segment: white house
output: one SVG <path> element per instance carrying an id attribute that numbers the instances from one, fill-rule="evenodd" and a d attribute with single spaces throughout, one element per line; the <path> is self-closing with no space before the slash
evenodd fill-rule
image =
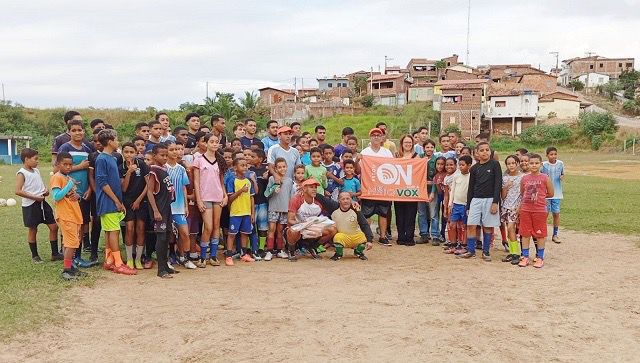
<path id="1" fill-rule="evenodd" d="M 598 86 L 603 85 L 609 82 L 610 78 L 607 74 L 595 73 L 582 74 L 577 78 L 584 84 L 586 88 L 593 88 Z"/>
<path id="2" fill-rule="evenodd" d="M 490 88 L 487 117 L 491 119 L 491 129 L 493 133 L 508 135 L 518 135 L 522 132 L 523 128 L 536 124 L 536 120 L 538 109 L 538 94 L 531 91 L 519 89 L 507 90 L 503 89 L 495 90 Z"/>

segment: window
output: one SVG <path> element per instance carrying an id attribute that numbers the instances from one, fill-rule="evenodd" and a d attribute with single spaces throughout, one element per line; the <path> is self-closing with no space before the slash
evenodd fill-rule
<path id="1" fill-rule="evenodd" d="M 618 67 L 622 68 L 623 64 L 622 63 L 618 63 Z"/>
<path id="2" fill-rule="evenodd" d="M 592 63 L 590 66 L 589 64 L 589 69 L 593 69 L 594 67 L 594 66 Z"/>
<path id="3" fill-rule="evenodd" d="M 442 103 L 458 103 L 462 101 L 462 96 L 458 95 L 452 95 L 448 96 L 443 96 L 442 101 Z"/>
<path id="4" fill-rule="evenodd" d="M 332 88 L 332 86 L 333 86 L 331 82 L 328 83 L 328 88 Z"/>
<path id="5" fill-rule="evenodd" d="M 633 64 L 631 63 L 626 63 L 626 67 L 628 68 L 632 68 L 633 66 Z"/>
<path id="6" fill-rule="evenodd" d="M 343 82 L 342 85 L 342 87 L 347 87 L 347 83 L 345 82 Z"/>
<path id="7" fill-rule="evenodd" d="M 447 67 L 451 66 L 451 62 L 448 62 L 446 63 Z"/>
<path id="8" fill-rule="evenodd" d="M 498 108 L 506 107 L 506 101 L 495 101 L 494 107 Z"/>
<path id="9" fill-rule="evenodd" d="M 603 68 L 604 66 L 603 62 L 602 64 L 601 62 L 599 65 L 600 68 Z"/>

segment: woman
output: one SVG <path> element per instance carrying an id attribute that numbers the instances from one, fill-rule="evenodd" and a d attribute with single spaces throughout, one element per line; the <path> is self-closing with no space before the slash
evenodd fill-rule
<path id="1" fill-rule="evenodd" d="M 415 246 L 414 234 L 418 202 L 405 202 L 395 201 L 394 206 L 396 217 L 396 225 L 398 233 L 397 245 Z M 410 135 L 403 135 L 399 141 L 399 149 L 396 155 L 397 158 L 404 159 L 410 159 L 418 157 L 414 150 L 414 138 Z"/>

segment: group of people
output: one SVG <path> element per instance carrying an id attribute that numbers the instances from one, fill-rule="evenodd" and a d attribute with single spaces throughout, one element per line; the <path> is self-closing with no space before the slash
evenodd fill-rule
<path id="1" fill-rule="evenodd" d="M 23 218 L 33 262 L 40 263 L 36 236 L 38 224 L 48 225 L 52 260 L 63 260 L 62 279 L 73 280 L 87 274 L 82 269 L 98 265 L 98 246 L 102 230 L 105 236 L 103 268 L 123 275 L 134 275 L 139 270 L 153 267 L 155 251 L 158 277 L 172 278 L 178 264 L 188 269 L 234 264 L 234 260 L 250 262 L 280 258 L 296 261 L 302 254 L 318 260 L 327 249 L 334 249 L 332 260 L 343 259 L 345 248 L 353 250 L 356 257 L 365 261 L 374 241 L 369 219 L 377 215 L 379 244 L 390 247 L 392 214 L 396 213 L 397 244 L 409 246 L 420 244 L 444 245 L 444 252 L 463 258 L 474 258 L 478 239 L 484 260 L 490 261 L 490 247 L 494 240 L 494 228 L 500 228 L 503 244 L 509 253 L 502 261 L 528 266 L 530 238 L 536 243 L 535 267 L 543 267 L 547 212 L 554 213 L 553 241 L 559 243 L 558 229 L 564 167 L 553 147 L 547 149 L 547 161 L 523 148 L 505 159 L 505 173 L 488 143 L 481 139 L 472 150 L 453 132 L 439 136 L 437 146 L 424 127 L 400 138 L 397 146 L 387 138 L 386 124 L 380 122 L 368 132 L 369 144 L 361 150 L 353 128 L 344 127 L 340 144 L 328 145 L 324 126 L 316 126 L 313 133 L 301 131 L 301 124 L 282 125 L 272 120 L 266 124 L 266 136 L 259 140 L 256 120 L 249 119 L 233 124 L 233 138 L 228 141 L 226 119 L 214 114 L 206 126 L 197 113 L 186 114 L 184 125 L 171 128 L 167 113 L 158 113 L 152 122 L 136 124 L 134 138 L 121 144 L 115 129 L 99 118 L 90 122 L 92 138 L 85 137 L 85 125 L 79 112 L 69 111 L 63 116 L 68 130 L 55 138 L 52 149 L 54 169 L 47 189 L 38 170 L 38 151 L 28 148 L 21 150 L 23 166 L 17 173 L 16 194 L 22 197 Z M 427 201 L 385 201 L 362 198 L 360 159 L 369 156 L 389 158 L 421 158 L 427 165 Z M 324 215 L 332 221 L 311 238 L 298 228 Z M 124 242 L 126 259 L 120 253 L 120 234 Z M 45 201 L 51 195 L 56 211 Z M 417 221 L 420 238 L 414 238 Z M 89 260 L 82 259 L 82 252 L 89 253 Z M 62 248 L 57 247 L 60 230 Z M 218 261 L 221 249 L 224 262 Z"/>

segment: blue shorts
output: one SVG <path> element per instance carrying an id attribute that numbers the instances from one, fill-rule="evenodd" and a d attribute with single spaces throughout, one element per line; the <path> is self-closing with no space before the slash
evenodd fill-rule
<path id="1" fill-rule="evenodd" d="M 251 216 L 247 215 L 245 216 L 231 216 L 229 222 L 229 235 L 235 235 L 239 233 L 248 234 L 252 234 L 253 228 L 251 221 Z"/>
<path id="2" fill-rule="evenodd" d="M 450 214 L 449 221 L 451 222 L 455 222 L 462 221 L 465 225 L 467 222 L 466 205 L 463 205 L 454 203 L 452 209 L 451 216 Z"/>
<path id="3" fill-rule="evenodd" d="M 560 213 L 560 211 L 561 199 L 547 199 L 546 201 L 547 207 L 547 211 L 551 213 Z"/>
<path id="4" fill-rule="evenodd" d="M 256 220 L 257 230 L 260 231 L 267 231 L 269 230 L 268 219 L 268 204 L 266 203 L 262 203 L 264 204 L 259 204 L 255 206 Z"/>
<path id="5" fill-rule="evenodd" d="M 184 214 L 173 214 L 172 217 L 173 223 L 177 226 L 187 225 L 188 223 L 188 222 Z"/>

